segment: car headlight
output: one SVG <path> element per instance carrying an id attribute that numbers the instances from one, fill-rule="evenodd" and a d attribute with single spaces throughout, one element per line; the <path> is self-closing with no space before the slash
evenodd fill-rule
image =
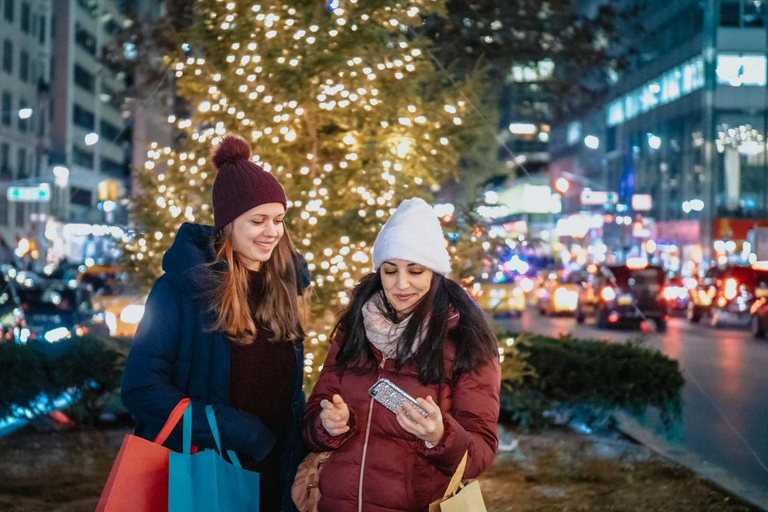
<path id="1" fill-rule="evenodd" d="M 105 315 L 105 322 L 109 330 L 111 336 L 115 336 L 117 329 L 117 319 L 115 314 L 110 311 L 106 311 L 104 317 Z"/>
<path id="2" fill-rule="evenodd" d="M 44 336 L 45 340 L 51 343 L 57 342 L 61 340 L 65 339 L 71 336 L 70 332 L 67 328 L 63 327 L 59 327 L 46 332 Z"/>
<path id="3" fill-rule="evenodd" d="M 130 324 L 137 324 L 142 318 L 145 310 L 145 306 L 141 305 L 129 305 L 122 310 L 120 314 L 120 320 L 125 323 Z"/>
<path id="4" fill-rule="evenodd" d="M 554 298 L 555 307 L 570 310 L 575 310 L 578 302 L 578 293 L 572 290 L 562 287 L 555 289 Z"/>

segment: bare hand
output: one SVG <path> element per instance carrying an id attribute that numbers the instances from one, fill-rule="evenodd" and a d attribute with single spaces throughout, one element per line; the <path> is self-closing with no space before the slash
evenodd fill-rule
<path id="1" fill-rule="evenodd" d="M 425 418 L 412 406 L 405 401 L 400 407 L 397 413 L 397 421 L 403 429 L 420 439 L 436 446 L 442 438 L 444 433 L 444 428 L 442 415 L 440 409 L 430 395 L 426 400 L 422 398 L 417 398 L 417 402 L 429 415 Z"/>
<path id="2" fill-rule="evenodd" d="M 331 436 L 338 436 L 348 432 L 350 428 L 348 425 L 350 415 L 348 406 L 343 400 L 340 395 L 337 394 L 332 397 L 332 403 L 326 399 L 322 400 L 320 404 L 322 408 L 320 415 L 322 425 Z"/>

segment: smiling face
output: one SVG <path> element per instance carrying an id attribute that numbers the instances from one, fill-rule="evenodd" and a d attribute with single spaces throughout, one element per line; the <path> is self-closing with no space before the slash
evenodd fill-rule
<path id="1" fill-rule="evenodd" d="M 261 264 L 269 259 L 278 242 L 284 233 L 283 221 L 285 214 L 285 206 L 279 203 L 266 203 L 258 206 L 237 217 L 232 223 L 230 238 L 233 250 L 237 255 L 241 263 L 251 270 L 258 270 Z"/>
<path id="2" fill-rule="evenodd" d="M 421 265 L 400 259 L 389 259 L 382 263 L 380 269 L 382 283 L 386 298 L 396 311 L 398 319 L 402 319 L 410 313 L 419 301 L 430 289 L 433 271 Z"/>

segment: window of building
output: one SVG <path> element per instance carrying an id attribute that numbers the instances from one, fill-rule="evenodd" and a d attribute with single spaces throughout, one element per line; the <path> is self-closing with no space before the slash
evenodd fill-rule
<path id="1" fill-rule="evenodd" d="M 31 12 L 29 3 L 23 2 L 21 6 L 21 30 L 26 33 L 29 33 L 31 28 Z"/>
<path id="2" fill-rule="evenodd" d="M 15 225 L 18 227 L 23 227 L 25 224 L 25 212 L 24 203 L 20 202 L 15 202 Z"/>
<path id="3" fill-rule="evenodd" d="M 91 18 L 96 19 L 96 16 L 98 8 L 98 0 L 77 0 L 78 5 L 84 9 L 88 13 Z"/>
<path id="4" fill-rule="evenodd" d="M 9 204 L 6 197 L 0 193 L 0 225 L 7 226 L 8 220 L 8 214 Z"/>
<path id="5" fill-rule="evenodd" d="M 72 187 L 70 190 L 70 203 L 72 204 L 89 207 L 92 206 L 92 192 L 86 189 Z"/>
<path id="6" fill-rule="evenodd" d="M 40 15 L 39 19 L 38 36 L 39 42 L 41 45 L 45 45 L 46 37 L 46 18 L 44 15 Z"/>
<path id="7" fill-rule="evenodd" d="M 742 18 L 743 20 L 743 26 L 748 27 L 763 27 L 766 23 L 766 3 L 762 1 L 748 0 L 744 5 L 744 10 Z"/>
<path id="8" fill-rule="evenodd" d="M 115 175 L 119 175 L 123 173 L 124 167 L 122 163 L 113 160 L 108 158 L 101 158 L 101 172 L 108 173 Z"/>
<path id="9" fill-rule="evenodd" d="M 46 129 L 46 117 L 44 113 L 41 115 L 36 116 L 37 122 L 38 131 L 37 134 L 42 137 L 45 133 Z"/>
<path id="10" fill-rule="evenodd" d="M 111 36 L 113 36 L 118 32 L 119 28 L 120 28 L 118 24 L 114 19 L 110 18 L 104 25 L 104 29 L 107 34 Z"/>
<path id="11" fill-rule="evenodd" d="M 5 178 L 11 178 L 10 159 L 10 145 L 7 143 L 0 143 L 0 177 Z"/>
<path id="12" fill-rule="evenodd" d="M 94 91 L 95 78 L 93 74 L 89 72 L 79 65 L 75 65 L 74 72 L 74 82 L 80 87 L 90 92 Z"/>
<path id="13" fill-rule="evenodd" d="M 82 107 L 76 104 L 74 104 L 73 119 L 74 124 L 85 129 L 92 131 L 95 129 L 95 118 L 93 113 Z"/>
<path id="14" fill-rule="evenodd" d="M 10 75 L 13 71 L 13 45 L 11 41 L 6 39 L 3 44 L 3 70 Z"/>
<path id="15" fill-rule="evenodd" d="M 14 19 L 14 5 L 16 0 L 5 0 L 4 7 L 4 19 L 10 23 L 13 23 Z"/>
<path id="16" fill-rule="evenodd" d="M 766 24 L 766 3 L 761 0 L 721 0 L 720 15 L 720 23 L 723 26 L 740 27 L 764 27 Z"/>
<path id="17" fill-rule="evenodd" d="M 29 52 L 22 50 L 20 53 L 19 69 L 19 73 L 20 77 L 23 82 L 29 82 L 30 75 L 29 72 L 30 65 L 29 58 Z"/>
<path id="18" fill-rule="evenodd" d="M 741 13 L 741 0 L 722 0 L 720 10 L 720 24 L 723 26 L 739 26 Z"/>
<path id="19" fill-rule="evenodd" d="M 76 145 L 73 145 L 72 158 L 73 156 L 73 163 L 77 165 L 85 168 L 89 170 L 93 170 L 93 153 L 89 151 L 83 149 Z"/>
<path id="20" fill-rule="evenodd" d="M 100 130 L 102 138 L 108 141 L 117 143 L 117 140 L 121 133 L 121 129 L 118 127 L 104 120 L 101 120 L 100 125 Z"/>
<path id="21" fill-rule="evenodd" d="M 26 178 L 28 169 L 27 168 L 27 153 L 25 148 L 19 148 L 17 154 L 17 179 Z"/>
<path id="22" fill-rule="evenodd" d="M 10 92 L 2 92 L 2 102 L 1 106 L 2 110 L 2 125 L 7 126 L 11 126 L 12 118 L 12 98 Z"/>
<path id="23" fill-rule="evenodd" d="M 78 23 L 76 23 L 75 28 L 75 40 L 76 44 L 82 48 L 87 52 L 92 55 L 96 55 L 96 40 L 95 36 L 83 27 Z"/>

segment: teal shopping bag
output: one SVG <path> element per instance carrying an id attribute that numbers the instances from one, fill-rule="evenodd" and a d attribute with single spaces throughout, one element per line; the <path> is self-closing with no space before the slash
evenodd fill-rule
<path id="1" fill-rule="evenodd" d="M 171 452 L 169 458 L 169 512 L 258 512 L 260 483 L 259 474 L 243 469 L 235 453 L 231 451 L 226 451 L 231 463 L 224 459 L 217 425 L 213 409 L 207 404 L 206 415 L 218 450 L 206 450 L 191 455 L 192 407 L 188 408 L 183 417 L 183 453 Z"/>

